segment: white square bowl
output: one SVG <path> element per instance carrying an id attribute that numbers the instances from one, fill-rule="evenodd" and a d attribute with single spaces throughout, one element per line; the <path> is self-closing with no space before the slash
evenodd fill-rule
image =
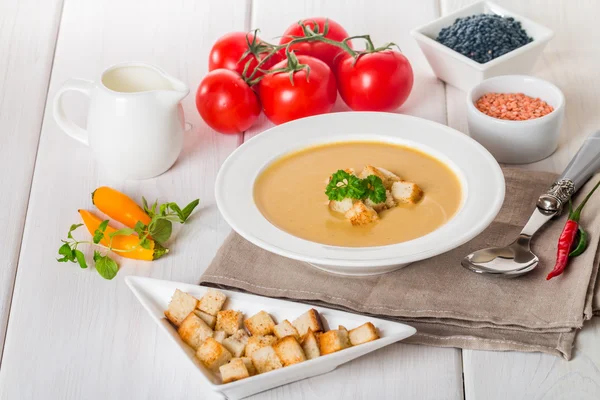
<path id="1" fill-rule="evenodd" d="M 228 296 L 223 308 L 241 310 L 247 318 L 262 310 L 267 311 L 278 323 L 285 319 L 291 320 L 313 307 L 319 312 L 326 329 L 336 329 L 339 324 L 351 329 L 370 321 L 376 326 L 380 334 L 379 339 L 287 367 L 226 384 L 222 384 L 218 376 L 206 368 L 195 356 L 194 350 L 182 341 L 176 330 L 163 315 L 176 288 L 199 298 L 209 289 L 203 286 L 139 277 L 125 277 L 126 283 L 163 332 L 170 337 L 173 349 L 188 359 L 197 369 L 200 377 L 210 390 L 221 393 L 228 399 L 238 399 L 282 385 L 332 371 L 340 365 L 383 347 L 411 336 L 416 332 L 414 328 L 404 324 L 345 312 L 288 301 L 224 290 L 220 290 Z"/>
<path id="2" fill-rule="evenodd" d="M 489 1 L 482 1 L 463 8 L 411 31 L 411 35 L 415 38 L 436 76 L 441 80 L 464 91 L 468 91 L 477 84 L 488 78 L 501 75 L 518 74 L 523 75 L 528 73 L 532 68 L 548 42 L 555 35 L 551 30 L 520 15 L 511 12 Z M 483 13 L 500 15 L 504 17 L 511 17 L 520 22 L 524 30 L 533 41 L 521 47 L 483 64 L 479 63 L 440 43 L 436 39 L 441 29 L 452 25 L 457 18 L 464 17 Z"/>

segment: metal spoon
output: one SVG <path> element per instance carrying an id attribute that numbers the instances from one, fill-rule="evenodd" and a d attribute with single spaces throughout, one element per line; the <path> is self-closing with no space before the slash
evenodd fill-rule
<path id="1" fill-rule="evenodd" d="M 466 256 L 461 262 L 462 266 L 476 273 L 506 277 L 518 277 L 531 271 L 538 265 L 539 259 L 530 249 L 530 242 L 533 235 L 548 221 L 561 212 L 562 208 L 576 191 L 580 189 L 583 185 L 600 167 L 600 131 L 597 131 L 586 139 L 582 146 L 566 168 L 561 176 L 550 188 L 547 193 L 541 195 L 537 202 L 537 206 L 529 220 L 516 240 L 505 247 L 488 248 L 477 251 Z"/>

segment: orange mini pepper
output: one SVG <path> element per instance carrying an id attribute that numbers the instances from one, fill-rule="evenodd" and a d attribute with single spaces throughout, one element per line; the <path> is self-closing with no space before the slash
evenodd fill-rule
<path id="1" fill-rule="evenodd" d="M 129 235 L 117 235 L 112 238 L 112 249 L 116 250 L 116 254 L 126 258 L 149 261 L 155 260 L 166 254 L 169 250 L 149 239 L 150 248 L 146 249 L 139 245 L 140 239 L 136 234 Z M 103 220 L 92 213 L 86 210 L 78 210 L 87 229 L 92 236 Z M 105 237 L 99 242 L 103 245 L 108 247 L 110 244 L 109 234 L 117 230 L 109 225 L 105 231 Z"/>
<path id="2" fill-rule="evenodd" d="M 95 190 L 92 194 L 92 203 L 102 212 L 111 218 L 119 222 L 130 228 L 134 228 L 138 221 L 142 222 L 145 226 L 151 222 L 150 216 L 134 201 L 126 195 L 110 187 L 103 186 Z"/>

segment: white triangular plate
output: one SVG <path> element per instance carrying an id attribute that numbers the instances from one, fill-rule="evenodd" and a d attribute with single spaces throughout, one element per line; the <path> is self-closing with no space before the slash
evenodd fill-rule
<path id="1" fill-rule="evenodd" d="M 220 392 L 229 399 L 238 399 L 285 384 L 332 371 L 340 365 L 373 351 L 413 335 L 417 331 L 412 327 L 399 323 L 340 311 L 322 307 L 315 307 L 299 303 L 230 291 L 222 290 L 228 297 L 223 309 L 234 309 L 242 311 L 247 318 L 264 309 L 278 322 L 284 319 L 292 320 L 311 308 L 315 308 L 321 315 L 326 329 L 336 329 L 339 324 L 351 329 L 370 321 L 380 330 L 380 339 L 287 367 L 226 384 L 220 383 L 219 377 L 206 368 L 195 357 L 193 349 L 181 340 L 176 330 L 163 315 L 176 288 L 199 298 L 206 292 L 207 288 L 202 286 L 141 277 L 125 277 L 126 283 L 159 326 L 172 340 L 176 348 L 190 360 L 198 369 L 202 378 L 213 391 Z"/>

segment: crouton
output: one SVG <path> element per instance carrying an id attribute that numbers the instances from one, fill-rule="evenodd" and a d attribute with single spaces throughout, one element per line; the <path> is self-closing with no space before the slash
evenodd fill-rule
<path id="1" fill-rule="evenodd" d="M 318 313 L 315 309 L 311 309 L 297 318 L 292 323 L 295 328 L 300 336 L 304 336 L 310 328 L 313 332 L 319 332 L 323 331 L 323 326 L 320 317 Z"/>
<path id="2" fill-rule="evenodd" d="M 187 316 L 194 311 L 198 303 L 198 299 L 186 293 L 176 289 L 176 290 L 172 297 L 167 310 L 164 313 L 168 320 L 172 322 L 178 328 L 180 325 Z"/>
<path id="3" fill-rule="evenodd" d="M 251 376 L 257 375 L 256 374 L 257 372 L 252 361 L 250 357 L 241 357 L 241 359 L 244 363 L 250 375 Z"/>
<path id="4" fill-rule="evenodd" d="M 287 336 L 293 336 L 297 339 L 299 339 L 299 335 L 297 330 L 296 329 L 288 320 L 285 320 L 279 324 L 274 326 L 273 330 L 275 335 L 278 339 L 281 339 Z"/>
<path id="5" fill-rule="evenodd" d="M 362 179 L 364 179 L 371 175 L 378 176 L 381 180 L 386 189 L 390 189 L 393 183 L 401 180 L 399 176 L 385 169 L 378 167 L 374 167 L 370 165 L 366 165 L 358 176 Z"/>
<path id="6" fill-rule="evenodd" d="M 414 183 L 406 181 L 401 181 L 399 182 L 394 182 L 391 189 L 392 195 L 397 202 L 400 203 L 415 204 L 421 200 L 424 194 L 422 190 L 419 186 Z"/>
<path id="7" fill-rule="evenodd" d="M 271 317 L 266 311 L 261 311 L 250 318 L 244 321 L 245 326 L 252 335 L 260 336 L 272 334 L 275 323 Z"/>
<path id="8" fill-rule="evenodd" d="M 332 200 L 328 202 L 329 209 L 335 212 L 341 213 L 345 213 L 351 209 L 353 205 L 354 200 L 350 198 L 345 198 L 341 201 Z"/>
<path id="9" fill-rule="evenodd" d="M 306 357 L 302 348 L 294 336 L 287 336 L 275 342 L 272 346 L 283 365 L 286 366 L 292 365 L 301 362 L 306 361 Z"/>
<path id="10" fill-rule="evenodd" d="M 320 356 L 320 352 L 317 338 L 310 327 L 307 332 L 302 339 L 301 344 L 304 352 L 307 359 L 312 359 L 316 358 Z"/>
<path id="11" fill-rule="evenodd" d="M 245 350 L 245 354 L 247 357 L 251 357 L 252 353 L 261 348 L 271 345 L 277 340 L 275 336 L 269 335 L 263 336 L 250 336 Z"/>
<path id="12" fill-rule="evenodd" d="M 206 367 L 214 371 L 218 370 L 220 366 L 225 364 L 231 360 L 232 356 L 230 352 L 220 343 L 213 338 L 209 337 L 201 344 L 196 353 L 196 355 L 203 363 Z"/>
<path id="13" fill-rule="evenodd" d="M 245 364 L 242 359 L 238 358 L 233 358 L 230 362 L 219 367 L 219 370 L 221 374 L 222 382 L 227 383 L 243 379 L 249 377 L 250 375 Z"/>
<path id="14" fill-rule="evenodd" d="M 375 327 L 370 321 L 360 326 L 349 331 L 349 338 L 350 342 L 353 346 L 372 341 L 378 339 L 379 335 Z"/>
<path id="15" fill-rule="evenodd" d="M 338 325 L 338 330 L 343 330 L 347 331 L 347 330 L 344 326 L 340 325 Z"/>
<path id="16" fill-rule="evenodd" d="M 197 309 L 193 312 L 201 319 L 212 329 L 216 328 L 215 327 L 216 320 L 216 316 L 211 315 L 200 310 Z"/>
<path id="17" fill-rule="evenodd" d="M 233 310 L 224 310 L 217 313 L 215 330 L 223 330 L 226 334 L 231 335 L 235 334 L 238 330 L 242 328 L 243 318 L 243 313 L 239 311 Z"/>
<path id="18" fill-rule="evenodd" d="M 372 208 L 366 205 L 361 201 L 356 201 L 353 205 L 351 209 L 345 213 L 345 217 L 354 225 L 366 225 L 376 221 L 379 219 L 377 212 Z"/>
<path id="19" fill-rule="evenodd" d="M 266 346 L 252 353 L 251 358 L 254 365 L 259 374 L 271 371 L 277 369 L 284 367 L 272 346 Z"/>
<path id="20" fill-rule="evenodd" d="M 234 357 L 241 357 L 244 353 L 245 348 L 248 342 L 249 338 L 245 331 L 242 329 L 237 330 L 232 336 L 228 337 L 222 341 L 223 346 L 229 350 Z"/>
<path id="21" fill-rule="evenodd" d="M 320 335 L 319 340 L 319 346 L 321 354 L 324 355 L 336 352 L 342 350 L 351 346 L 349 339 L 349 335 L 348 331 L 344 330 L 331 330 Z"/>
<path id="22" fill-rule="evenodd" d="M 213 332 L 213 336 L 212 336 L 217 342 L 222 343 L 224 339 L 228 338 L 227 337 L 227 335 L 224 331 L 218 330 L 217 330 Z"/>
<path id="23" fill-rule="evenodd" d="M 209 288 L 202 298 L 201 298 L 197 308 L 202 311 L 211 315 L 216 316 L 223 306 L 226 300 L 226 295 L 223 293 L 215 289 Z"/>
<path id="24" fill-rule="evenodd" d="M 212 329 L 200 318 L 196 314 L 192 312 L 183 320 L 178 329 L 178 332 L 183 341 L 195 350 L 208 338 L 212 337 L 213 333 Z"/>

